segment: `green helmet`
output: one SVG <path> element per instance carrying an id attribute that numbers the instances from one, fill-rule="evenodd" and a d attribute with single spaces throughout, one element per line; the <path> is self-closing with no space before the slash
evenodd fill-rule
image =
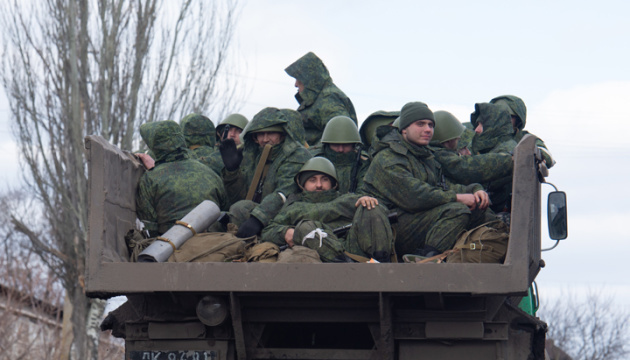
<path id="1" fill-rule="evenodd" d="M 384 111 L 380 110 L 371 114 L 363 121 L 359 130 L 360 135 L 363 143 L 369 146 L 374 138 L 377 128 L 384 125 L 389 125 L 400 115 L 400 111 Z"/>
<path id="2" fill-rule="evenodd" d="M 392 124 L 393 127 L 399 128 L 400 121 L 400 117 L 397 117 Z"/>
<path id="3" fill-rule="evenodd" d="M 248 123 L 248 119 L 244 116 L 240 114 L 236 113 L 230 115 L 223 120 L 221 122 L 218 126 L 217 124 L 217 130 L 220 130 L 225 125 L 229 125 L 237 127 L 243 130 Z"/>
<path id="4" fill-rule="evenodd" d="M 306 180 L 317 173 L 321 173 L 325 174 L 334 179 L 336 186 L 337 180 L 337 175 L 336 170 L 332 162 L 326 158 L 317 156 L 310 159 L 305 163 L 295 177 L 295 181 L 301 188 L 306 181 Z"/>
<path id="5" fill-rule="evenodd" d="M 324 129 L 321 140 L 322 143 L 334 143 L 338 144 L 353 143 L 361 143 L 361 139 L 356 125 L 352 119 L 346 116 L 336 116 L 329 120 Z"/>
<path id="6" fill-rule="evenodd" d="M 435 125 L 434 134 L 432 140 L 435 140 L 441 143 L 457 138 L 461 136 L 465 129 L 463 125 L 454 115 L 447 111 L 434 111 L 435 121 Z"/>

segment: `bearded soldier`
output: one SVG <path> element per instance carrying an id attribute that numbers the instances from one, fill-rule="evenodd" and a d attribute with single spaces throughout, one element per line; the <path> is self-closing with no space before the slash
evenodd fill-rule
<path id="1" fill-rule="evenodd" d="M 168 120 L 143 124 L 140 128 L 141 137 L 155 156 L 155 165 L 152 169 L 145 172 L 140 179 L 137 192 L 136 207 L 138 217 L 152 236 L 161 235 L 204 200 L 210 200 L 216 203 L 223 210 L 226 206 L 227 199 L 221 178 L 210 169 L 191 157 L 191 153 L 188 151 L 180 125 L 173 121 Z"/>
<path id="2" fill-rule="evenodd" d="M 342 195 L 337 189 L 338 183 L 335 168 L 327 158 L 315 157 L 306 162 L 295 178 L 295 182 L 300 187 L 301 192 L 291 195 L 282 210 L 262 232 L 262 239 L 280 245 L 304 245 L 318 252 L 323 262 L 342 262 L 349 261 L 344 253 L 344 249 L 353 254 L 375 259 L 380 262 L 388 262 L 391 254 L 393 235 L 389 222 L 387 208 L 379 204 L 375 198 L 353 194 Z M 348 224 L 353 224 L 347 235 L 339 239 L 332 230 Z"/>
<path id="3" fill-rule="evenodd" d="M 287 197 L 298 190 L 294 177 L 303 165 L 311 156 L 307 149 L 303 147 L 304 135 L 299 113 L 288 109 L 265 108 L 256 114 L 244 132 L 244 147 L 238 150 L 232 139 L 224 140 L 219 147 L 224 165 L 222 177 L 232 205 L 230 209 L 230 220 L 239 226 L 237 237 L 248 237 L 259 233 L 281 209 Z"/>
<path id="4" fill-rule="evenodd" d="M 295 97 L 299 104 L 298 110 L 301 115 L 308 145 L 316 145 L 319 141 L 326 123 L 335 116 L 342 115 L 350 117 L 357 124 L 357 118 L 353 104 L 347 96 L 334 84 L 324 64 L 314 53 L 309 52 L 289 66 L 284 70 L 288 75 L 296 79 L 295 86 L 299 89 Z"/>
<path id="5" fill-rule="evenodd" d="M 377 131 L 379 141 L 375 149 L 375 157 L 364 178 L 363 193 L 373 196 L 383 202 L 389 209 L 398 213 L 398 221 L 395 227 L 397 235 L 396 242 L 396 250 L 399 255 L 413 253 L 423 256 L 431 256 L 453 247 L 457 236 L 462 230 L 495 219 L 487 210 L 489 203 L 488 195 L 478 183 L 466 186 L 454 184 L 443 175 L 440 164 L 435 159 L 429 144 L 433 135 L 435 121 L 433 113 L 423 102 L 411 102 L 402 107 L 399 122 L 399 129 L 395 128 L 380 127 Z"/>

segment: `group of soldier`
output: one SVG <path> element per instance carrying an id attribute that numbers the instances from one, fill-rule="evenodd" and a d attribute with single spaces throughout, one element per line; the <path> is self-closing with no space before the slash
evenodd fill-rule
<path id="1" fill-rule="evenodd" d="M 310 51 L 284 70 L 296 81 L 298 110 L 265 107 L 249 121 L 239 113 L 228 116 L 216 128 L 210 119 L 200 114 L 190 114 L 177 123 L 173 121 L 148 122 L 140 127 L 140 134 L 151 152 L 141 157 L 149 169 L 141 178 L 137 194 L 137 215 L 151 236 L 161 235 L 203 200 L 213 200 L 226 214 L 212 229 L 225 232 L 228 222 L 238 226 L 236 236 L 244 238 L 258 235 L 262 241 L 286 247 L 305 246 L 317 251 L 322 262 L 347 262 L 369 260 L 386 263 L 407 254 L 429 257 L 453 248 L 459 232 L 499 218 L 509 222 L 512 188 L 513 150 L 525 134 L 526 106 L 520 98 L 510 95 L 496 97 L 489 102 L 476 104 L 469 124 L 463 124 L 448 111 L 433 111 L 423 102 L 409 102 L 398 111 L 378 111 L 370 115 L 358 129 L 356 113 L 351 101 L 333 82 L 323 62 Z M 547 167 L 555 163 L 547 151 L 542 151 Z M 538 139 L 538 146 L 546 150 L 544 143 Z"/>

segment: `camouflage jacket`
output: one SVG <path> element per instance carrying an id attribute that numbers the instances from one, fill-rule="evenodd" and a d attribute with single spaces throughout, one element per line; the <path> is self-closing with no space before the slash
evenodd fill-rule
<path id="1" fill-rule="evenodd" d="M 330 147 L 325 144 L 323 146 L 314 148 L 311 152 L 314 156 L 321 156 L 330 160 L 335 167 L 336 171 L 338 184 L 339 184 L 338 189 L 341 194 L 349 193 L 353 181 L 356 181 L 355 192 L 363 185 L 363 179 L 372 159 L 367 153 L 362 151 L 357 163 L 357 151 L 352 151 L 348 153 L 338 153 L 330 149 Z M 352 172 L 356 165 L 357 167 L 355 180 L 352 179 Z"/>
<path id="2" fill-rule="evenodd" d="M 263 225 L 267 225 L 282 207 L 285 198 L 299 190 L 294 178 L 304 164 L 311 156 L 307 149 L 302 146 L 304 135 L 299 115 L 296 111 L 285 109 L 265 108 L 255 116 L 244 131 L 243 159 L 239 168 L 234 171 L 228 171 L 224 167 L 221 174 L 232 205 L 239 200 L 245 199 L 254 175 L 257 165 L 263 150 L 253 140 L 251 131 L 279 125 L 285 129 L 285 138 L 283 142 L 273 147 L 268 159 L 269 169 L 262 185 L 260 205 L 253 210 L 251 215 L 257 218 Z"/>
<path id="3" fill-rule="evenodd" d="M 530 133 L 524 129 L 526 122 L 527 111 L 523 100 L 513 95 L 503 95 L 492 99 L 489 103 L 493 104 L 503 102 L 510 107 L 512 111 L 521 120 L 517 124 L 517 130 L 513 134 L 513 138 L 517 144 L 524 136 Z M 555 164 L 555 160 L 552 158 L 551 154 L 542 139 L 537 137 L 536 144 L 539 148 L 543 148 L 542 154 L 548 168 L 550 168 Z"/>
<path id="4" fill-rule="evenodd" d="M 227 199 L 222 181 L 215 173 L 199 162 L 191 158 L 185 144 L 184 137 L 178 124 L 172 121 L 161 121 L 143 124 L 140 130 L 142 138 L 155 155 L 155 167 L 144 173 L 140 179 L 137 191 L 136 208 L 138 217 L 145 225 L 152 235 L 162 234 L 204 200 L 211 200 L 221 208 L 225 210 Z"/>
<path id="5" fill-rule="evenodd" d="M 445 176 L 460 184 L 485 183 L 511 175 L 513 170 L 513 164 L 512 155 L 505 153 L 493 153 L 465 156 L 460 156 L 457 151 L 445 148 L 437 144 L 432 146 L 435 158 L 441 165 Z"/>
<path id="6" fill-rule="evenodd" d="M 305 87 L 304 91 L 295 95 L 296 99 L 299 104 L 298 110 L 301 114 L 307 143 L 310 145 L 316 145 L 320 140 L 326 123 L 334 116 L 343 115 L 352 118 L 357 124 L 357 116 L 353 105 L 351 101 L 333 82 L 328 71 L 322 61 L 313 53 L 309 52 L 285 69 L 288 75 L 302 82 Z"/>
<path id="7" fill-rule="evenodd" d="M 416 146 L 404 141 L 396 128 L 378 127 L 377 134 L 379 141 L 375 148 L 375 156 L 364 178 L 364 184 L 360 192 L 375 197 L 391 210 L 400 209 L 409 213 L 416 213 L 430 210 L 440 205 L 456 201 L 456 193 L 473 193 L 483 188 L 480 184 L 471 184 L 467 186 L 452 183 L 443 175 L 440 163 L 436 161 L 429 146 Z"/>
<path id="8" fill-rule="evenodd" d="M 262 232 L 262 240 L 280 245 L 285 245 L 284 235 L 288 229 L 293 227 L 303 220 L 320 221 L 334 229 L 352 223 L 356 210 L 355 204 L 360 196 L 355 194 L 347 194 L 343 195 L 335 189 L 321 192 L 303 192 L 294 194 L 288 199 L 286 204 L 278 214 Z"/>

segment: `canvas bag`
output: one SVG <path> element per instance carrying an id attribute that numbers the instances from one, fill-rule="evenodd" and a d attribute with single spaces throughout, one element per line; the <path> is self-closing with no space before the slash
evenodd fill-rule
<path id="1" fill-rule="evenodd" d="M 509 234 L 507 226 L 502 220 L 490 221 L 470 230 L 462 232 L 459 236 L 453 249 L 447 256 L 446 263 L 503 263 L 507 250 Z"/>
<path id="2" fill-rule="evenodd" d="M 200 233 L 194 236 L 181 245 L 182 246 L 169 257 L 168 262 L 224 262 L 243 257 L 245 252 L 245 248 L 247 243 L 255 241 L 256 237 L 244 238 L 239 238 L 230 232 L 211 232 L 209 233 Z"/>

